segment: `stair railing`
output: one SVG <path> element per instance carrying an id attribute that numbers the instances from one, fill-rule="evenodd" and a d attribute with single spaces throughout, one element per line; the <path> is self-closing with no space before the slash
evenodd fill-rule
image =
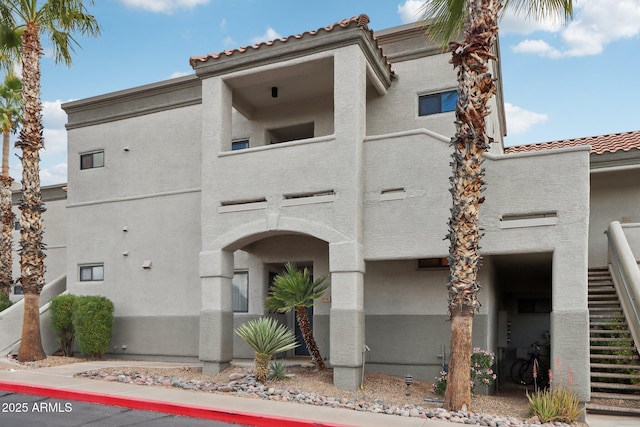
<path id="1" fill-rule="evenodd" d="M 606 233 L 608 241 L 609 252 L 608 250 L 609 269 L 617 292 L 620 299 L 623 311 L 629 325 L 629 329 L 633 339 L 635 348 L 640 354 L 640 269 L 628 242 L 621 225 L 617 220 L 610 223 Z"/>

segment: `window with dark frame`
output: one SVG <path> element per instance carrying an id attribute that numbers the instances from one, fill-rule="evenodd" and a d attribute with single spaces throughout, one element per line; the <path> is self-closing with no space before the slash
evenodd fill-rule
<path id="1" fill-rule="evenodd" d="M 248 290 L 249 286 L 248 277 L 248 271 L 235 271 L 232 281 L 233 286 L 232 293 L 232 306 L 233 312 L 240 312 L 244 313 L 248 312 Z"/>
<path id="2" fill-rule="evenodd" d="M 96 281 L 104 281 L 104 264 L 95 264 L 93 265 L 84 265 L 79 267 L 80 280 L 81 282 Z"/>
<path id="3" fill-rule="evenodd" d="M 236 151 L 245 149 L 249 148 L 249 139 L 242 139 L 244 140 L 240 140 L 232 141 L 231 151 Z"/>
<path id="4" fill-rule="evenodd" d="M 418 110 L 419 116 L 423 116 L 447 112 L 454 111 L 458 97 L 457 91 L 453 90 L 453 91 L 424 95 L 419 96 L 418 105 Z"/>
<path id="5" fill-rule="evenodd" d="M 96 152 L 85 153 L 80 155 L 81 170 L 104 167 L 104 151 L 94 151 Z"/>

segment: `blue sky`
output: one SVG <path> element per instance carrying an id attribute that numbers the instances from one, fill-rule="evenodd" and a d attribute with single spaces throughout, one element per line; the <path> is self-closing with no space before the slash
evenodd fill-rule
<path id="1" fill-rule="evenodd" d="M 71 68 L 54 64 L 45 41 L 42 63 L 42 100 L 44 105 L 45 149 L 41 158 L 41 178 L 43 186 L 66 182 L 66 116 L 60 107 L 61 103 L 155 82 L 191 73 L 188 58 L 310 31 L 365 12 L 371 18 L 370 29 L 380 30 L 416 20 L 421 0 L 327 0 L 321 1 L 287 0 L 98 0 L 88 8 L 102 26 L 100 38 L 78 38 L 81 47 L 76 50 Z M 575 13 L 573 22 L 564 27 L 552 22 L 532 23 L 508 13 L 500 23 L 501 62 L 508 131 L 507 146 L 636 130 L 640 129 L 638 106 L 640 91 L 636 76 L 640 67 L 640 0 L 574 0 Z M 19 181 L 21 172 L 18 157 L 11 155 L 11 175 Z"/>

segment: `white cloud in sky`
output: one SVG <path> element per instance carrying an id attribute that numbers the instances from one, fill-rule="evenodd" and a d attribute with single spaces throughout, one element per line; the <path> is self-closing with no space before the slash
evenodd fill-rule
<path id="1" fill-rule="evenodd" d="M 414 22 L 421 18 L 422 14 L 422 8 L 424 4 L 424 0 L 405 0 L 404 3 L 398 5 L 397 11 L 403 23 L 409 23 Z"/>
<path id="2" fill-rule="evenodd" d="M 529 131 L 533 126 L 545 123 L 548 119 L 547 115 L 526 110 L 520 107 L 512 105 L 512 104 L 505 102 L 504 106 L 506 115 L 507 127 L 509 134 L 514 136 L 521 135 Z"/>
<path id="3" fill-rule="evenodd" d="M 227 23 L 226 18 L 223 18 L 220 23 L 219 26 L 220 30 L 222 31 L 226 31 Z"/>
<path id="4" fill-rule="evenodd" d="M 158 13 L 165 13 L 169 14 L 178 9 L 190 9 L 200 5 L 205 5 L 211 0 L 118 0 L 123 4 L 128 7 L 136 9 L 141 9 Z"/>
<path id="5" fill-rule="evenodd" d="M 235 41 L 231 36 L 227 36 L 223 41 L 223 44 L 225 47 L 236 46 L 236 42 Z"/>
<path id="6" fill-rule="evenodd" d="M 532 40 L 525 40 L 513 47 L 514 52 L 521 53 L 533 53 L 550 58 L 573 57 L 601 54 L 607 44 L 621 39 L 635 37 L 640 34 L 640 0 L 577 0 L 574 4 L 574 19 L 565 27 L 558 29 L 552 26 L 547 29 L 539 26 L 538 30 L 558 32 L 563 43 L 563 48 L 555 48 L 542 39 Z M 509 31 L 510 26 L 517 27 L 515 22 L 508 25 L 505 31 Z"/>
<path id="7" fill-rule="evenodd" d="M 171 79 L 185 76 L 193 74 L 193 71 L 175 71 L 168 77 Z"/>
<path id="8" fill-rule="evenodd" d="M 258 43 L 266 42 L 278 39 L 283 37 L 278 33 L 278 32 L 271 27 L 268 27 L 264 34 L 256 37 L 251 38 L 251 43 L 254 44 L 260 44 Z"/>
<path id="9" fill-rule="evenodd" d="M 55 154 L 66 153 L 67 147 L 67 135 L 65 127 L 67 120 L 67 115 L 61 108 L 62 101 L 56 100 L 57 101 L 49 102 L 45 101 L 42 103 L 43 107 L 43 119 L 45 146 L 46 154 Z"/>

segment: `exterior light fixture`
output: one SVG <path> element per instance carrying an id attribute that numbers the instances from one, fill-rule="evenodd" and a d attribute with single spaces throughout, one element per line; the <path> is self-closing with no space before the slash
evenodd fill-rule
<path id="1" fill-rule="evenodd" d="M 407 387 L 406 390 L 406 396 L 409 396 L 410 394 L 409 386 L 413 384 L 413 378 L 411 374 L 407 374 L 405 377 L 405 383 Z"/>
<path id="2" fill-rule="evenodd" d="M 271 88 L 271 94 L 272 98 L 277 98 L 278 96 L 278 87 L 275 86 Z"/>

